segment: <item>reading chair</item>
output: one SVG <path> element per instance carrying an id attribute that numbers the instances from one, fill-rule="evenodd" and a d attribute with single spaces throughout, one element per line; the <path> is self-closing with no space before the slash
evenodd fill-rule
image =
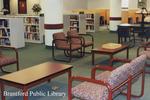
<path id="1" fill-rule="evenodd" d="M 9 72 L 4 70 L 3 67 L 9 65 L 14 64 L 18 65 L 16 66 L 17 68 L 17 72 L 19 69 L 19 64 L 18 51 L 15 47 L 5 46 L 0 46 L 0 67 L 2 71 L 2 72 L 11 73 Z M 15 56 L 12 56 L 2 53 L 5 49 L 6 51 L 8 49 L 15 52 Z"/>

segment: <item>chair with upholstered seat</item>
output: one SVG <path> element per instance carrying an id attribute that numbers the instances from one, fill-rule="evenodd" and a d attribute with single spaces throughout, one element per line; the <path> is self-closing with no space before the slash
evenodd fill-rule
<path id="1" fill-rule="evenodd" d="M 5 46 L 0 46 L 0 67 L 2 71 L 3 72 L 10 73 L 7 71 L 3 70 L 3 67 L 8 65 L 15 64 L 16 64 L 17 70 L 18 72 L 19 68 L 19 64 L 18 51 L 15 47 Z M 10 49 L 10 50 L 15 52 L 15 56 L 10 56 L 6 54 L 2 53 L 6 50 L 9 49 Z"/>
<path id="2" fill-rule="evenodd" d="M 71 38 L 71 42 L 74 44 L 79 44 L 80 42 L 80 38 L 82 40 L 83 54 L 84 55 L 86 53 L 91 53 L 91 50 L 90 52 L 86 52 L 85 49 L 87 47 L 91 47 L 92 50 L 94 47 L 94 39 L 92 35 L 88 34 L 79 34 L 77 31 L 73 30 L 72 31 L 68 31 L 67 34 L 68 38 Z M 86 38 L 89 38 L 89 40 L 86 40 Z M 77 38 L 72 38 L 75 37 Z"/>
<path id="3" fill-rule="evenodd" d="M 57 32 L 59 33 L 54 33 L 53 35 L 52 50 L 52 55 L 54 60 L 63 61 L 70 62 L 71 61 L 73 57 L 82 57 L 82 44 L 81 46 L 82 42 L 81 39 L 79 44 L 74 44 L 69 41 L 71 40 L 67 38 L 63 32 Z M 57 59 L 55 56 L 55 49 L 62 50 L 63 50 L 66 57 L 70 57 L 69 58 L 68 60 L 61 59 Z M 78 56 L 71 54 L 75 51 L 80 51 L 80 55 Z"/>
<path id="4" fill-rule="evenodd" d="M 118 35 L 118 43 L 125 44 L 123 43 L 130 45 L 128 46 L 133 45 L 136 43 L 135 42 L 135 38 L 134 34 L 131 33 L 131 31 L 130 27 L 126 26 L 118 26 L 118 31 L 117 29 Z M 133 44 L 132 43 L 133 40 Z"/>
<path id="5" fill-rule="evenodd" d="M 113 98 L 120 94 L 124 94 L 127 95 L 127 100 L 131 100 L 131 96 L 134 97 L 142 97 L 144 94 L 145 73 L 144 69 L 145 65 L 146 57 L 145 55 L 141 55 L 141 56 L 134 59 L 129 63 L 124 64 L 116 68 L 111 67 L 113 66 L 108 66 L 98 65 L 93 68 L 92 69 L 91 74 L 91 78 L 79 76 L 72 76 L 69 82 L 69 100 L 72 100 L 72 98 L 78 98 L 81 100 L 113 100 Z M 132 94 L 132 84 L 134 83 L 138 80 L 140 76 L 142 76 L 141 85 L 141 91 L 140 95 Z M 80 81 L 82 82 L 77 85 L 72 85 L 73 83 L 73 81 Z M 101 73 L 97 72 L 99 69 L 100 71 L 104 70 L 105 71 Z M 124 93 L 124 90 L 127 89 L 127 93 Z"/>
<path id="6" fill-rule="evenodd" d="M 146 66 L 150 67 L 148 66 L 150 66 L 149 60 L 150 62 L 150 42 L 147 42 L 138 47 L 137 52 L 137 56 L 144 55 L 144 53 L 147 57 L 147 59 Z M 150 74 L 150 71 L 146 71 L 146 73 Z"/>

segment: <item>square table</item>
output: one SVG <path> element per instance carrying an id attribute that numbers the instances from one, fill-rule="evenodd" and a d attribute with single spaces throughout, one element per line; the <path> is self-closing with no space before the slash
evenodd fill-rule
<path id="1" fill-rule="evenodd" d="M 128 60 L 129 56 L 129 47 L 126 45 L 122 45 L 122 46 L 115 49 L 105 49 L 101 47 L 92 49 L 91 53 L 92 51 L 92 63 L 94 66 L 95 60 L 95 54 L 99 54 L 108 55 L 110 56 L 110 65 L 112 65 L 113 59 L 114 61 L 113 55 L 122 51 L 127 50 L 127 56 L 126 57 Z"/>
<path id="2" fill-rule="evenodd" d="M 55 63 L 48 62 L 44 63 L 27 68 L 22 70 L 5 75 L 0 77 L 1 94 L 1 100 L 5 100 L 5 97 L 3 93 L 4 91 L 4 85 L 12 86 L 23 90 L 23 93 L 27 93 L 30 88 L 35 86 L 36 85 L 37 85 L 46 81 L 48 81 L 55 77 L 56 77 L 65 73 L 68 73 L 68 87 L 69 85 L 69 81 L 71 77 L 71 70 L 73 66 L 71 65 L 60 64 L 56 63 Z M 23 98 L 24 100 L 28 100 L 28 95 L 24 95 Z"/>

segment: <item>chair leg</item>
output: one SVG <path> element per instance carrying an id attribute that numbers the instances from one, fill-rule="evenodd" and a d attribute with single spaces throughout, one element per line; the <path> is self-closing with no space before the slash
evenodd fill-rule
<path id="1" fill-rule="evenodd" d="M 69 58 L 69 62 L 71 62 L 72 58 L 72 50 L 69 50 L 70 55 Z"/>
<path id="2" fill-rule="evenodd" d="M 19 63 L 18 60 L 16 66 L 17 64 L 17 71 L 19 71 Z"/>
<path id="3" fill-rule="evenodd" d="M 2 68 L 4 67 L 1 67 L 1 71 L 4 73 L 12 73 L 7 71 L 6 71 Z"/>

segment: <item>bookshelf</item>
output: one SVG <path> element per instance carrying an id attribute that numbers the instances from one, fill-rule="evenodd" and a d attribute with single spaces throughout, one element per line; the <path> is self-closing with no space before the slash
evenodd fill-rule
<path id="1" fill-rule="evenodd" d="M 86 32 L 95 32 L 99 30 L 99 14 L 93 13 L 87 13 L 86 16 Z"/>
<path id="2" fill-rule="evenodd" d="M 44 28 L 44 17 L 34 16 L 28 16 L 24 17 L 24 24 L 25 30 L 24 34 L 25 40 L 26 42 L 39 43 L 43 43 Z"/>
<path id="3" fill-rule="evenodd" d="M 85 24 L 86 23 L 85 19 L 85 15 L 83 14 L 70 14 L 68 15 L 64 15 L 63 17 L 64 27 L 64 31 L 65 33 L 70 30 L 75 30 L 79 33 L 85 34 L 86 33 L 86 29 Z"/>
<path id="4" fill-rule="evenodd" d="M 24 47 L 25 46 L 24 39 L 24 33 L 23 35 L 24 31 L 23 22 L 23 18 L 13 17 L 1 17 L 0 20 L 0 45 L 4 45 L 11 46 L 18 48 Z"/>

